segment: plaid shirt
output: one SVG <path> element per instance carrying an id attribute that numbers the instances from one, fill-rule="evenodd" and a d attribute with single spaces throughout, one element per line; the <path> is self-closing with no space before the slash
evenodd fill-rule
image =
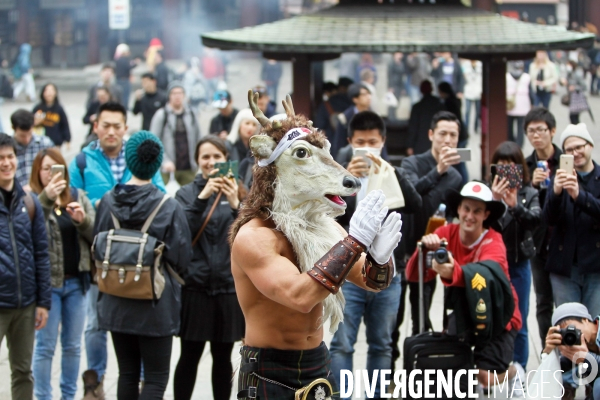
<path id="1" fill-rule="evenodd" d="M 110 166 L 112 174 L 118 184 L 120 182 L 123 176 L 126 168 L 125 153 L 126 142 L 124 139 L 120 152 L 116 158 L 109 158 L 104 151 L 98 143 L 97 147 L 108 162 Z"/>
<path id="2" fill-rule="evenodd" d="M 29 144 L 25 146 L 15 141 L 16 144 L 18 165 L 15 176 L 19 183 L 23 186 L 28 185 L 34 159 L 38 152 L 55 146 L 51 139 L 45 136 L 40 136 L 34 134 Z"/>

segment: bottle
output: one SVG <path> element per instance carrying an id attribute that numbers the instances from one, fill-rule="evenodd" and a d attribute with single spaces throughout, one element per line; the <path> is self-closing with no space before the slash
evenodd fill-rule
<path id="1" fill-rule="evenodd" d="M 543 169 L 543 171 L 548 173 L 548 165 L 547 161 L 543 161 L 543 160 L 537 162 L 537 167 Z M 549 174 L 547 174 L 547 176 L 545 180 L 540 183 L 540 188 L 546 188 L 549 186 L 550 182 Z"/>
<path id="2" fill-rule="evenodd" d="M 446 218 L 445 213 L 446 209 L 446 205 L 442 203 L 439 205 L 438 209 L 434 214 L 428 221 L 427 228 L 425 233 L 426 235 L 434 232 L 438 228 L 446 224 Z"/>

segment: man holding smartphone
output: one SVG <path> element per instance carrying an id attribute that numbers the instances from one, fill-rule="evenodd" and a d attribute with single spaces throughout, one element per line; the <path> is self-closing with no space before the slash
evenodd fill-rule
<path id="1" fill-rule="evenodd" d="M 430 151 L 405 158 L 401 165 L 406 171 L 409 179 L 422 198 L 423 206 L 420 212 L 405 217 L 403 231 L 406 254 L 410 255 L 415 251 L 417 243 L 425 233 L 429 219 L 438 209 L 441 203 L 446 203 L 446 193 L 452 189 L 458 191 L 462 186 L 462 178 L 459 172 L 451 166 L 458 164 L 461 160 L 456 148 L 458 143 L 460 122 L 454 113 L 446 111 L 440 111 L 433 116 L 428 134 L 431 145 Z M 412 335 L 418 334 L 418 283 L 409 282 L 412 324 Z M 425 330 L 431 330 L 431 323 L 429 317 L 429 310 L 436 285 L 435 278 L 424 283 L 425 315 Z M 398 314 L 397 327 L 394 333 L 395 345 L 399 338 L 399 327 L 404 310 L 400 309 Z M 400 356 L 399 351 L 394 351 L 394 360 Z"/>
<path id="2" fill-rule="evenodd" d="M 525 159 L 530 175 L 530 179 L 533 187 L 538 190 L 540 207 L 544 206 L 550 178 L 554 175 L 559 166 L 560 157 L 562 150 L 552 142 L 556 132 L 556 121 L 554 115 L 544 107 L 534 107 L 524 118 L 524 127 L 527 138 L 534 149 L 530 156 Z M 545 268 L 548 257 L 548 245 L 551 234 L 546 222 L 543 218 L 538 227 L 533 233 L 534 243 L 536 250 L 536 255 L 530 259 L 534 289 L 536 297 L 536 315 L 542 347 L 551 324 L 551 319 L 554 303 L 552 288 L 549 272 Z"/>
<path id="3" fill-rule="evenodd" d="M 598 262 L 600 255 L 600 168 L 591 158 L 594 142 L 584 123 L 569 125 L 561 135 L 560 142 L 565 154 L 561 156 L 561 165 L 552 181 L 548 191 L 543 213 L 544 218 L 552 229 L 546 266 L 546 270 L 550 272 L 550 277 L 556 306 L 569 302 L 578 302 L 586 306 L 592 315 L 600 315 L 600 266 Z M 565 155 L 570 156 L 568 161 Z"/>

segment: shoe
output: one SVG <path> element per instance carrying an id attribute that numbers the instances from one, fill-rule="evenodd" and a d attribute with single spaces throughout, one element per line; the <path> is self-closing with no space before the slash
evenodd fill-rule
<path id="1" fill-rule="evenodd" d="M 576 393 L 576 389 L 569 385 L 565 385 L 564 388 L 564 394 L 562 398 L 562 400 L 574 400 L 575 398 Z"/>
<path id="2" fill-rule="evenodd" d="M 103 383 L 98 380 L 98 375 L 96 371 L 92 370 L 86 370 L 82 376 L 84 388 L 84 395 L 83 400 L 105 400 L 105 395 L 103 389 Z"/>
<path id="3" fill-rule="evenodd" d="M 515 387 L 513 397 L 522 398 L 526 397 L 525 395 L 527 388 L 527 379 L 525 371 L 521 364 L 517 362 L 513 362 L 513 366 L 514 366 L 516 370 L 516 374 L 512 382 L 516 385 L 521 387 Z"/>

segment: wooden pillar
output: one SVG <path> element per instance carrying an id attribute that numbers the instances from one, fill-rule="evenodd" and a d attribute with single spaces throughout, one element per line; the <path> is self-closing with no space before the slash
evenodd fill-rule
<path id="1" fill-rule="evenodd" d="M 587 0 L 587 11 L 586 9 L 587 21 L 585 22 L 590 22 L 600 29 L 600 2 L 596 0 Z"/>
<path id="2" fill-rule="evenodd" d="M 162 40 L 164 47 L 165 57 L 168 59 L 178 58 L 180 54 L 180 48 L 179 43 L 181 39 L 179 35 L 182 30 L 176 28 L 181 24 L 179 10 L 180 0 L 162 0 L 163 9 L 162 20 Z"/>
<path id="3" fill-rule="evenodd" d="M 482 105 L 482 136 L 481 140 L 482 168 L 482 179 L 487 179 L 489 174 L 489 168 L 491 156 L 499 144 L 507 140 L 507 129 L 508 129 L 506 109 L 506 59 L 502 57 L 492 56 L 483 61 L 483 82 Z"/>
<path id="4" fill-rule="evenodd" d="M 312 77 L 312 85 L 311 96 L 312 102 L 311 106 L 312 114 L 313 116 L 315 114 L 318 107 L 321 103 L 323 98 L 323 90 L 322 90 L 324 74 L 324 61 L 314 61 L 311 63 Z"/>
<path id="5" fill-rule="evenodd" d="M 305 115 L 310 117 L 311 113 L 311 64 L 309 56 L 304 54 L 299 54 L 292 59 L 293 77 L 293 95 L 292 93 L 294 108 L 296 113 Z"/>
<path id="6" fill-rule="evenodd" d="M 96 64 L 100 62 L 99 47 L 99 23 L 98 18 L 92 17 L 88 19 L 87 27 L 88 25 L 88 37 L 87 54 L 88 64 Z M 89 0 L 87 4 L 89 11 L 89 16 L 94 16 L 98 15 L 98 6 L 96 0 Z"/>
<path id="7" fill-rule="evenodd" d="M 18 47 L 21 44 L 29 42 L 29 33 L 28 24 L 29 20 L 28 9 L 28 1 L 22 0 L 18 2 L 18 11 L 17 32 L 16 39 Z"/>

